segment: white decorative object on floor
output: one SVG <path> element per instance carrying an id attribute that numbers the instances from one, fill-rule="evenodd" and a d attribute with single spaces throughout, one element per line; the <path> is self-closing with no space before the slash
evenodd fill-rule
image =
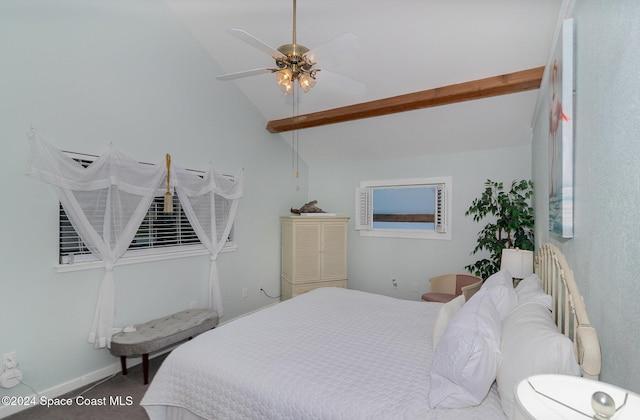
<path id="1" fill-rule="evenodd" d="M 536 375 L 521 381 L 516 388 L 516 401 L 513 418 L 516 420 L 525 419 L 565 420 L 592 418 L 602 419 L 611 418 L 616 420 L 637 419 L 640 412 L 640 395 L 634 393 L 613 385 L 590 379 L 566 375 L 548 374 L 544 375 Z M 614 403 L 613 416 L 605 417 L 608 405 L 592 401 L 595 393 L 604 393 L 611 397 Z M 601 416 L 596 417 L 597 409 Z M 595 395 L 597 400 L 602 394 Z"/>

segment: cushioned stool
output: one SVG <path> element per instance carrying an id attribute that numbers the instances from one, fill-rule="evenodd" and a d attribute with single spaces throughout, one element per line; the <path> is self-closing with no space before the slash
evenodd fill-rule
<path id="1" fill-rule="evenodd" d="M 148 384 L 148 359 L 149 353 L 165 348 L 200 334 L 217 326 L 219 319 L 218 313 L 214 310 L 206 309 L 190 309 L 165 317 L 153 320 L 143 324 L 135 325 L 130 332 L 122 332 L 112 335 L 111 340 L 110 353 L 115 356 L 120 356 L 122 372 L 123 376 L 127 374 L 126 361 L 126 356 L 137 356 L 142 355 L 144 384 Z"/>

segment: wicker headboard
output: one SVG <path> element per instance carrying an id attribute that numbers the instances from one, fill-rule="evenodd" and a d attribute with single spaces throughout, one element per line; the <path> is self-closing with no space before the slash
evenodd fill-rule
<path id="1" fill-rule="evenodd" d="M 561 332 L 573 340 L 577 360 L 581 367 L 583 377 L 598 380 L 601 369 L 601 349 L 596 330 L 590 324 L 583 298 L 579 291 L 571 269 L 561 251 L 554 244 L 545 244 L 538 250 L 535 260 L 535 271 L 541 279 L 545 292 L 552 296 L 552 317 Z"/>

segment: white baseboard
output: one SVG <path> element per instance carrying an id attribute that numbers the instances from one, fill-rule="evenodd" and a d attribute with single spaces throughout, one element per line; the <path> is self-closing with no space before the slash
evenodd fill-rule
<path id="1" fill-rule="evenodd" d="M 92 383 L 108 377 L 120 371 L 120 367 L 118 362 L 113 364 L 90 373 L 63 383 L 38 393 L 20 397 L 19 398 L 34 399 L 38 405 L 41 398 L 55 398 L 88 385 Z M 33 405 L 20 406 L 4 405 L 0 405 L 0 419 L 32 407 Z M 28 386 L 21 384 L 17 386 Z"/>
<path id="2" fill-rule="evenodd" d="M 24 399 L 33 399 L 38 405 L 41 398 L 51 399 L 56 398 L 76 390 L 80 393 L 84 391 L 84 388 L 93 383 L 109 377 L 120 372 L 121 367 L 119 360 L 113 364 L 90 373 L 52 387 L 37 394 L 29 394 L 18 397 Z M 34 406 L 35 405 L 18 406 L 6 405 L 0 404 L 0 419 L 4 418 Z M 142 357 L 127 357 L 127 368 L 129 369 L 142 363 Z M 150 359 L 164 354 L 176 347 L 174 346 L 165 350 L 150 355 Z M 29 387 L 23 383 L 17 386 Z"/>

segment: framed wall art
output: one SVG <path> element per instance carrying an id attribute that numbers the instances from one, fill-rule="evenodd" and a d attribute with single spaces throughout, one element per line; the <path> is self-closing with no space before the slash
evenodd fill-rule
<path id="1" fill-rule="evenodd" d="M 550 170 L 549 177 L 549 231 L 563 238 L 572 238 L 574 233 L 573 224 L 573 193 L 574 189 L 573 170 L 573 140 L 574 132 L 573 93 L 574 89 L 573 70 L 573 19 L 564 19 L 552 58 L 548 85 L 550 102 L 549 113 L 549 153 L 550 157 L 549 166 Z"/>

